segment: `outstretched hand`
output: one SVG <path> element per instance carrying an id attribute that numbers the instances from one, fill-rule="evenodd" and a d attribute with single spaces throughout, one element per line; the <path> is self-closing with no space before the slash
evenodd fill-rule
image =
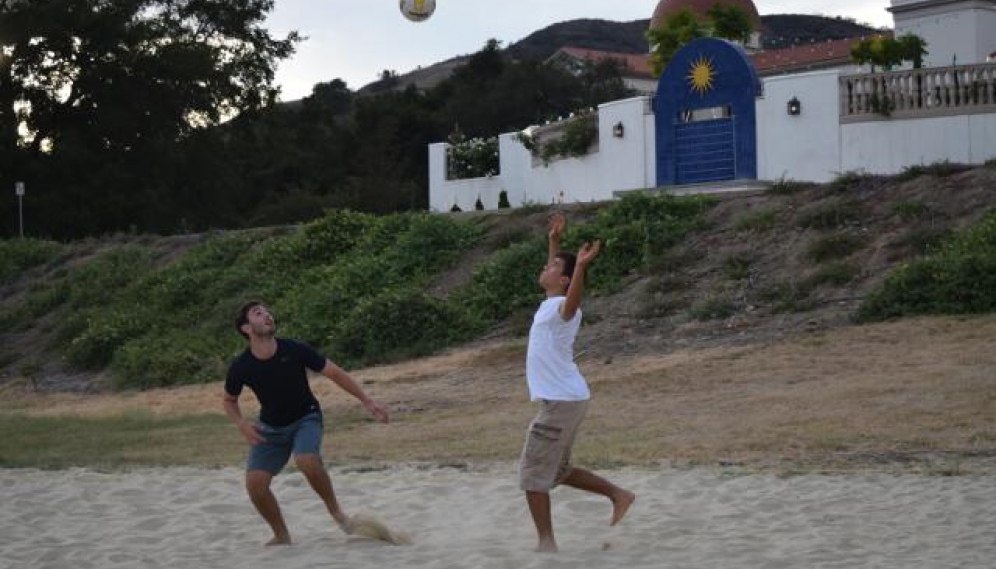
<path id="1" fill-rule="evenodd" d="M 383 423 L 389 423 L 390 420 L 388 411 L 373 400 L 366 400 L 363 404 L 370 414 L 374 416 L 378 420 Z"/>
<path id="2" fill-rule="evenodd" d="M 552 241 L 559 241 L 566 226 L 567 222 L 565 216 L 560 212 L 553 212 L 548 218 L 548 238 Z"/>
<path id="3" fill-rule="evenodd" d="M 601 245 L 601 240 L 596 240 L 593 242 L 587 242 L 582 245 L 577 254 L 577 264 L 586 265 L 596 258 L 600 251 Z"/>

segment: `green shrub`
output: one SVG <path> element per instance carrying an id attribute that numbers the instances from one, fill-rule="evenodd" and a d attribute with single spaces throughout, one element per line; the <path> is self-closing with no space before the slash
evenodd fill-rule
<path id="1" fill-rule="evenodd" d="M 921 202 L 912 200 L 905 200 L 894 203 L 892 207 L 892 212 L 900 218 L 903 222 L 908 222 L 920 220 L 928 214 L 930 210 L 926 205 Z"/>
<path id="2" fill-rule="evenodd" d="M 808 259 L 816 263 L 820 263 L 830 260 L 846 257 L 862 248 L 866 241 L 861 237 L 857 235 L 849 233 L 837 233 L 818 238 L 807 247 L 806 256 Z"/>
<path id="3" fill-rule="evenodd" d="M 758 291 L 757 300 L 770 305 L 772 312 L 780 313 L 785 312 L 802 312 L 814 308 L 814 303 L 810 296 L 811 290 L 808 283 L 804 282 L 800 283 L 793 280 L 774 283 Z"/>
<path id="4" fill-rule="evenodd" d="M 858 319 L 862 321 L 877 320 L 920 314 L 967 314 L 996 312 L 996 213 L 991 212 L 976 225 L 959 233 L 943 244 L 937 252 L 896 269 L 890 273 L 879 288 L 866 298 L 859 310 Z"/>
<path id="5" fill-rule="evenodd" d="M 241 344 L 235 340 L 235 334 L 225 337 L 187 330 L 175 329 L 169 331 L 142 336 L 126 342 L 115 351 L 110 366 L 112 386 L 117 389 L 146 389 L 186 384 L 217 382 L 224 380 L 230 358 L 239 351 Z"/>
<path id="6" fill-rule="evenodd" d="M 805 279 L 802 286 L 803 289 L 812 289 L 822 285 L 841 286 L 848 284 L 860 273 L 860 269 L 855 265 L 845 262 L 837 261 L 820 266 Z"/>
<path id="7" fill-rule="evenodd" d="M 764 209 L 752 212 L 749 212 L 738 217 L 734 224 L 735 230 L 743 232 L 765 232 L 773 229 L 776 224 L 778 212 L 776 209 Z"/>
<path id="8" fill-rule="evenodd" d="M 834 194 L 835 193 L 843 193 L 860 186 L 868 182 L 877 178 L 877 176 L 861 171 L 851 171 L 838 174 L 836 178 L 826 186 L 826 193 Z"/>
<path id="9" fill-rule="evenodd" d="M 862 214 L 860 204 L 856 201 L 844 199 L 832 199 L 801 210 L 796 222 L 799 227 L 815 229 L 832 229 L 859 222 Z"/>
<path id="10" fill-rule="evenodd" d="M 542 292 L 537 282 L 540 271 L 546 262 L 547 246 L 543 239 L 535 238 L 511 246 L 495 254 L 491 259 L 475 268 L 470 283 L 455 294 L 453 299 L 467 308 L 468 313 L 483 322 L 494 322 L 511 314 L 517 309 L 535 305 L 542 300 Z"/>
<path id="11" fill-rule="evenodd" d="M 0 240 L 0 284 L 10 282 L 26 270 L 46 263 L 56 257 L 64 250 L 64 246 L 56 242 L 27 238 L 22 239 L 16 239 Z"/>
<path id="12" fill-rule="evenodd" d="M 968 165 L 955 163 L 945 160 L 926 165 L 912 165 L 904 168 L 902 172 L 895 177 L 900 181 L 907 181 L 926 175 L 942 178 L 966 171 L 973 167 Z"/>
<path id="13" fill-rule="evenodd" d="M 813 184 L 808 182 L 804 182 L 783 178 L 776 182 L 767 190 L 767 193 L 775 195 L 792 195 L 809 188 L 813 186 Z"/>
<path id="14" fill-rule="evenodd" d="M 694 319 L 702 321 L 720 319 L 729 317 L 736 313 L 736 306 L 732 299 L 722 295 L 717 296 L 711 296 L 695 304 L 691 309 L 691 314 Z"/>
<path id="15" fill-rule="evenodd" d="M 740 280 L 748 277 L 750 273 L 750 267 L 753 261 L 752 256 L 745 254 L 738 254 L 725 258 L 722 264 L 722 271 L 725 278 L 731 280 Z"/>
<path id="16" fill-rule="evenodd" d="M 473 327 L 465 312 L 456 305 L 427 296 L 421 290 L 409 288 L 384 291 L 380 294 L 363 299 L 342 319 L 333 334 L 331 352 L 341 361 L 349 365 L 355 365 L 393 361 L 399 359 L 427 355 L 458 340 L 466 338 Z"/>
<path id="17" fill-rule="evenodd" d="M 91 312 L 85 319 L 85 327 L 71 342 L 67 350 L 67 359 L 73 365 L 83 369 L 93 370 L 105 367 L 113 358 L 116 350 L 128 341 L 150 331 L 150 317 L 143 313 L 124 309 L 112 310 L 105 309 Z"/>
<path id="18" fill-rule="evenodd" d="M 909 247 L 915 254 L 922 255 L 935 251 L 942 243 L 952 235 L 951 229 L 945 226 L 935 225 L 920 225 L 911 227 L 892 243 L 893 246 L 900 247 Z"/>

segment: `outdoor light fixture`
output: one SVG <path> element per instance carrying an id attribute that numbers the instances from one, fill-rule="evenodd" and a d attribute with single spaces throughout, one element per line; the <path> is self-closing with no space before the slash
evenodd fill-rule
<path id="1" fill-rule="evenodd" d="M 787 103 L 787 113 L 792 116 L 797 116 L 801 114 L 801 103 L 797 97 L 793 96 Z"/>
<path id="2" fill-rule="evenodd" d="M 612 129 L 613 136 L 617 138 L 622 138 L 624 135 L 624 124 L 620 121 L 615 124 Z"/>

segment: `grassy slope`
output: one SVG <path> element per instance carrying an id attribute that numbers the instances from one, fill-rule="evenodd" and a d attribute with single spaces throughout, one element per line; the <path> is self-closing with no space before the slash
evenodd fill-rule
<path id="1" fill-rule="evenodd" d="M 990 167 L 949 174 L 902 179 L 858 178 L 846 185 L 783 187 L 780 192 L 726 200 L 710 212 L 710 224 L 680 244 L 643 276 L 630 278 L 621 292 L 591 298 L 587 305 L 588 324 L 579 339 L 583 367 L 597 397 L 578 453 L 581 460 L 598 465 L 655 463 L 663 458 L 697 463 L 736 462 L 758 467 L 846 468 L 902 459 L 930 468 L 953 456 L 957 467 L 973 456 L 992 457 L 996 442 L 996 401 L 989 344 L 996 327 L 992 317 L 917 319 L 855 328 L 850 321 L 861 300 L 887 273 L 945 231 L 969 225 L 996 203 L 996 176 Z M 315 385 L 329 413 L 327 452 L 332 462 L 416 460 L 512 460 L 532 408 L 524 402 L 522 322 L 524 311 L 473 345 L 440 356 L 357 371 L 373 395 L 389 403 L 398 425 L 382 426 L 369 423 L 353 403 L 324 383 Z M 34 392 L 17 371 L 24 362 L 8 361 L 0 421 L 7 436 L 0 446 L 0 466 L 236 465 L 245 449 L 217 410 L 218 384 L 127 394 L 82 395 Z M 45 338 L 44 322 L 38 326 L 6 337 L 7 344 Z M 834 263 L 852 266 L 839 280 L 813 277 Z M 543 211 L 517 218 L 530 230 L 541 231 Z M 18 281 L 4 291 L 4 302 L 11 302 L 28 284 Z M 459 281 L 466 268 L 458 267 L 448 277 Z M 855 249 L 841 235 L 857 236 Z M 447 289 L 445 274 L 435 284 Z"/>

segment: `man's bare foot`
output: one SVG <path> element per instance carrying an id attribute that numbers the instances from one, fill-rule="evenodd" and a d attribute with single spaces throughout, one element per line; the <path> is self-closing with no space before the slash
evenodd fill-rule
<path id="1" fill-rule="evenodd" d="M 552 540 L 541 540 L 535 550 L 536 552 L 541 553 L 554 553 L 558 552 L 558 548 L 555 541 L 551 539 Z"/>
<path id="2" fill-rule="evenodd" d="M 291 539 L 289 535 L 279 535 L 281 536 L 276 536 L 266 543 L 266 546 L 287 545 L 291 545 Z"/>
<path id="3" fill-rule="evenodd" d="M 611 498 L 613 506 L 613 513 L 610 526 L 613 526 L 619 523 L 623 518 L 632 504 L 635 500 L 635 494 L 627 490 L 620 490 L 619 493 Z"/>

